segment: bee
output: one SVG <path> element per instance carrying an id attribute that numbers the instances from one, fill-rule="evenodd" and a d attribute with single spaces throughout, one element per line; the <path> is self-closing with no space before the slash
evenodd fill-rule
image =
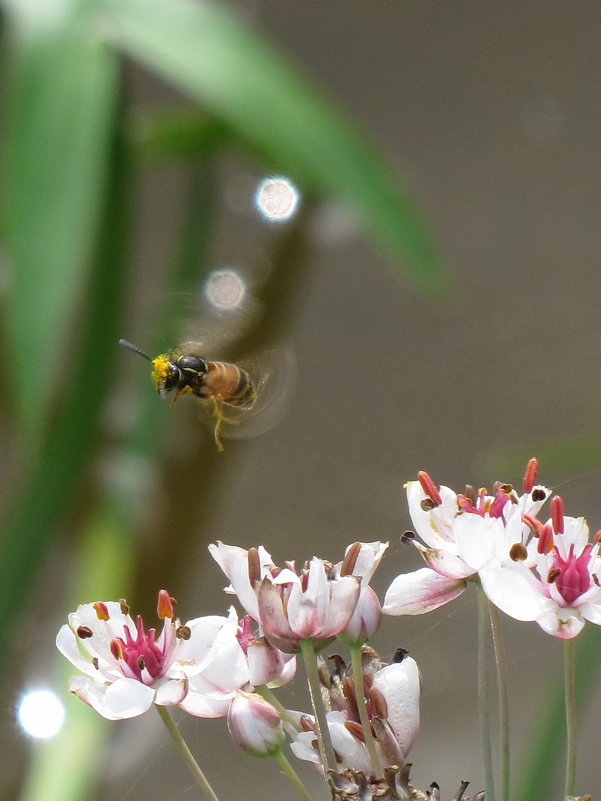
<path id="1" fill-rule="evenodd" d="M 161 398 L 166 398 L 170 392 L 175 391 L 171 406 L 184 394 L 193 394 L 208 405 L 215 419 L 214 438 L 218 449 L 221 453 L 224 449 L 220 437 L 221 423 L 235 424 L 239 421 L 225 417 L 224 405 L 250 410 L 257 398 L 257 390 L 248 372 L 236 364 L 209 360 L 201 354 L 202 348 L 198 343 L 188 342 L 176 349 L 152 358 L 136 346 L 121 338 L 119 344 L 131 350 L 152 363 L 152 379 Z"/>

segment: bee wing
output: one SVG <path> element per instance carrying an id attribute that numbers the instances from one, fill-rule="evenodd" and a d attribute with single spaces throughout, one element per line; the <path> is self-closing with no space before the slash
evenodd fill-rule
<path id="1" fill-rule="evenodd" d="M 251 358 L 236 362 L 238 366 L 247 371 L 255 388 L 256 398 L 251 407 L 245 408 L 224 404 L 225 418 L 219 435 L 224 439 L 238 439 L 255 437 L 267 432 L 283 419 L 289 406 L 296 380 L 296 361 L 293 350 L 289 347 L 282 346 L 275 349 L 262 352 Z M 212 404 L 203 401 L 203 406 L 209 414 L 203 413 L 202 418 L 204 424 L 214 425 L 215 419 L 210 413 Z"/>

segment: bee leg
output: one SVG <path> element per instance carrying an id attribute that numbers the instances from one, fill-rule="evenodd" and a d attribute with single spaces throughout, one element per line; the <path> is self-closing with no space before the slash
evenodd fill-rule
<path id="1" fill-rule="evenodd" d="M 219 435 L 222 422 L 225 418 L 223 412 L 223 401 L 221 395 L 210 396 L 213 407 L 213 413 L 216 419 L 214 434 L 214 438 L 219 452 L 223 452 L 224 448 Z"/>

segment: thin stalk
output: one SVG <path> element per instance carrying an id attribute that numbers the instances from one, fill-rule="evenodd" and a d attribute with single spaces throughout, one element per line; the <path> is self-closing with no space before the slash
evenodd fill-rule
<path id="1" fill-rule="evenodd" d="M 491 744 L 489 707 L 490 701 L 486 661 L 486 644 L 488 636 L 489 619 L 488 610 L 488 601 L 482 589 L 478 584 L 478 691 L 480 732 L 482 744 L 483 779 L 485 787 L 485 796 L 487 801 L 495 801 Z"/>
<path id="2" fill-rule="evenodd" d="M 501 798 L 505 801 L 510 801 L 510 754 L 509 721 L 508 678 L 506 654 L 503 635 L 497 607 L 489 602 L 489 616 L 494 648 L 497 675 L 500 733 L 501 791 Z"/>
<path id="3" fill-rule="evenodd" d="M 219 800 L 183 738 L 179 730 L 173 721 L 167 707 L 159 705 L 155 705 L 157 710 L 189 770 L 198 785 L 208 801 L 219 801 Z"/>
<path id="4" fill-rule="evenodd" d="M 300 778 L 288 760 L 280 750 L 274 756 L 275 759 L 283 772 L 293 785 L 299 794 L 303 801 L 312 801 L 311 797 L 304 786 Z"/>
<path id="5" fill-rule="evenodd" d="M 384 773 L 383 768 L 373 735 L 368 715 L 363 681 L 361 651 L 361 645 L 351 645 L 349 649 L 351 653 L 352 667 L 352 673 L 358 709 L 361 723 L 365 738 L 365 744 L 370 757 L 373 771 L 376 778 L 384 778 Z"/>
<path id="6" fill-rule="evenodd" d="M 294 722 L 288 711 L 281 703 L 272 691 L 265 685 L 256 686 L 254 691 L 271 704 L 278 712 L 284 722 L 293 724 Z"/>
<path id="7" fill-rule="evenodd" d="M 574 639 L 565 639 L 564 644 L 564 680 L 565 702 L 566 736 L 566 765 L 565 794 L 566 798 L 574 794 L 576 770 L 576 674 L 575 643 Z"/>
<path id="8" fill-rule="evenodd" d="M 300 645 L 308 681 L 311 700 L 317 723 L 317 734 L 320 757 L 325 775 L 330 768 L 336 769 L 336 760 L 330 736 L 320 687 L 315 650 L 312 641 L 308 639 L 300 639 Z"/>

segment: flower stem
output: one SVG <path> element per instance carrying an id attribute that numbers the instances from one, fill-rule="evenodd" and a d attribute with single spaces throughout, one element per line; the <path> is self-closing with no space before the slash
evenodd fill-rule
<path id="1" fill-rule="evenodd" d="M 352 672 L 357 704 L 361 723 L 365 738 L 365 744 L 370 757 L 373 771 L 376 778 L 384 778 L 384 773 L 380 758 L 373 736 L 367 710 L 367 705 L 363 683 L 361 649 L 361 645 L 353 645 L 349 647 L 351 653 L 352 665 Z"/>
<path id="2" fill-rule="evenodd" d="M 490 730 L 489 701 L 489 692 L 486 661 L 486 645 L 488 634 L 489 621 L 488 612 L 488 601 L 480 585 L 478 584 L 478 691 L 480 732 L 482 744 L 483 780 L 484 780 L 486 801 L 495 801 Z"/>
<path id="3" fill-rule="evenodd" d="M 508 681 L 506 654 L 503 635 L 499 617 L 499 612 L 496 606 L 489 602 L 489 616 L 494 648 L 497 673 L 498 696 L 500 728 L 501 784 L 501 796 L 504 801 L 510 801 L 510 755 L 509 722 Z"/>
<path id="4" fill-rule="evenodd" d="M 576 767 L 576 706 L 575 683 L 576 676 L 575 669 L 575 648 L 573 639 L 565 639 L 564 644 L 564 680 L 565 702 L 566 732 L 566 767 L 565 790 L 566 798 L 574 794 Z"/>
<path id="5" fill-rule="evenodd" d="M 195 780 L 208 801 L 220 801 L 212 788 L 183 738 L 179 730 L 173 721 L 166 706 L 158 705 L 154 705 L 157 710 L 172 738 L 183 759 Z"/>
<path id="6" fill-rule="evenodd" d="M 282 704 L 272 691 L 265 685 L 259 685 L 254 688 L 255 692 L 271 704 L 278 712 L 284 723 L 293 723 L 293 720 L 288 711 Z"/>
<path id="7" fill-rule="evenodd" d="M 328 727 L 317 668 L 317 662 L 313 642 L 309 639 L 300 639 L 300 645 L 308 681 L 311 700 L 316 719 L 318 743 L 321 761 L 325 776 L 329 768 L 336 770 L 336 761 Z"/>
<path id="8" fill-rule="evenodd" d="M 303 800 L 304 801 L 312 801 L 311 797 L 304 786 L 300 778 L 288 760 L 280 750 L 274 756 L 275 759 L 283 772 L 293 785 Z"/>

